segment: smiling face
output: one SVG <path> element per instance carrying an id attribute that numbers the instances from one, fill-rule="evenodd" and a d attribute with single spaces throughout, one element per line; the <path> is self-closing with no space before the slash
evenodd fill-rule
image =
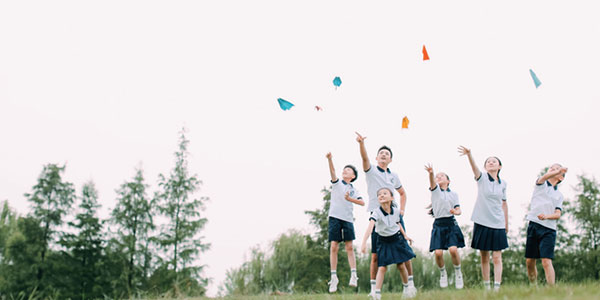
<path id="1" fill-rule="evenodd" d="M 382 205 L 388 203 L 388 204 L 392 202 L 393 198 L 392 192 L 388 189 L 386 188 L 382 188 L 377 192 L 377 196 L 380 204 Z"/>
<path id="2" fill-rule="evenodd" d="M 485 170 L 489 172 L 492 172 L 501 170 L 502 167 L 499 160 L 495 157 L 490 157 L 488 158 L 487 158 L 484 164 L 485 166 Z"/>
<path id="3" fill-rule="evenodd" d="M 435 176 L 435 180 L 437 184 L 441 187 L 447 187 L 447 186 L 450 182 L 448 178 L 447 174 L 443 173 L 444 172 L 440 172 Z"/>

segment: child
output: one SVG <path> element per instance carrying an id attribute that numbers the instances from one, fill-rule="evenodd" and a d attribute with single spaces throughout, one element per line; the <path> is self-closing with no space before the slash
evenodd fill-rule
<path id="1" fill-rule="evenodd" d="M 351 270 L 350 286 L 356 287 L 358 279 L 356 269 L 356 262 L 353 250 L 352 242 L 355 238 L 353 222 L 353 203 L 363 206 L 364 202 L 356 190 L 351 183 L 355 181 L 357 177 L 357 172 L 355 167 L 351 165 L 346 165 L 343 170 L 341 183 L 336 176 L 331 153 L 327 153 L 332 186 L 329 214 L 328 238 L 331 243 L 330 254 L 331 279 L 329 283 L 329 293 L 337 292 L 337 286 L 339 281 L 336 273 L 338 252 L 340 242 L 344 241 L 349 263 Z"/>
<path id="2" fill-rule="evenodd" d="M 388 167 L 392 160 L 392 152 L 390 148 L 386 146 L 379 147 L 376 158 L 377 164 L 374 169 L 369 161 L 364 142 L 365 138 L 356 131 L 357 137 L 356 139 L 359 144 L 361 157 L 364 171 L 366 175 L 369 199 L 367 210 L 371 213 L 379 207 L 377 192 L 380 188 L 385 187 L 391 190 L 396 190 L 400 196 L 400 207 L 399 212 L 401 217 L 400 222 L 405 231 L 403 219 L 404 211 L 406 204 L 406 193 L 396 173 L 391 172 Z M 373 294 L 375 289 L 378 260 L 376 252 L 377 244 L 377 231 L 374 229 L 371 237 L 372 248 L 372 252 L 370 269 L 371 285 L 371 294 Z M 401 266 L 407 268 L 409 288 L 415 295 L 417 291 L 414 285 L 412 266 L 410 261 Z"/>
<path id="3" fill-rule="evenodd" d="M 471 247 L 480 250 L 482 275 L 486 289 L 490 289 L 490 272 L 489 259 L 491 250 L 494 268 L 494 291 L 499 291 L 502 277 L 502 250 L 508 248 L 507 236 L 508 228 L 508 208 L 506 200 L 506 181 L 500 179 L 499 174 L 502 167 L 501 161 L 496 157 L 491 157 L 487 158 L 484 164 L 486 172 L 482 173 L 479 169 L 474 161 L 470 150 L 463 146 L 459 146 L 459 153 L 467 156 L 478 186 L 478 193 L 477 198 L 471 219 L 474 223 L 473 233 Z"/>
<path id="4" fill-rule="evenodd" d="M 563 196 L 558 189 L 558 184 L 563 181 L 567 169 L 558 164 L 553 164 L 544 175 L 537 179 L 533 194 L 527 219 L 529 223 L 527 231 L 526 249 L 525 251 L 526 263 L 529 279 L 531 283 L 535 283 L 537 280 L 536 259 L 541 258 L 547 283 L 550 285 L 555 285 L 555 274 L 552 262 L 556 239 L 556 232 L 557 220 L 561 217 Z"/>
<path id="5" fill-rule="evenodd" d="M 378 256 L 378 264 L 375 293 L 371 297 L 377 300 L 381 299 L 381 289 L 388 264 L 396 264 L 402 278 L 404 288 L 403 293 L 403 297 L 410 298 L 414 296 L 408 285 L 407 274 L 406 268 L 401 268 L 404 263 L 415 257 L 414 253 L 407 242 L 408 240 L 412 245 L 412 239 L 408 238 L 400 223 L 401 217 L 397 208 L 392 205 L 393 197 L 392 190 L 384 187 L 377 191 L 378 201 L 380 205 L 377 209 L 372 212 L 367 230 L 364 235 L 361 248 L 362 253 L 366 253 L 366 243 L 374 228 L 379 235 L 376 252 Z"/>
<path id="6" fill-rule="evenodd" d="M 461 211 L 458 199 L 458 195 L 454 192 L 450 191 L 449 186 L 450 181 L 448 175 L 441 172 L 436 175 L 434 180 L 434 172 L 432 167 L 429 163 L 425 168 L 429 175 L 430 188 L 431 194 L 431 209 L 430 213 L 435 219 L 431 235 L 429 251 L 431 252 L 435 251 L 435 256 L 436 262 L 440 270 L 440 287 L 444 288 L 448 286 L 448 279 L 443 257 L 443 250 L 449 250 L 455 271 L 455 285 L 458 290 L 464 287 L 460 263 L 460 257 L 457 248 L 461 248 L 465 247 L 463 234 L 453 215 L 460 215 Z"/>

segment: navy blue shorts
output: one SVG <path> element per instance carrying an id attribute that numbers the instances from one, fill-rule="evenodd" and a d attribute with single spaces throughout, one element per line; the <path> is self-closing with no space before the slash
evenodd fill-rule
<path id="1" fill-rule="evenodd" d="M 530 221 L 527 230 L 527 236 L 525 253 L 525 257 L 534 259 L 545 258 L 553 259 L 554 255 L 554 251 L 556 238 L 556 230 L 551 229 L 543 226 L 535 222 Z"/>
<path id="2" fill-rule="evenodd" d="M 378 263 L 378 267 L 386 266 L 392 264 L 397 264 L 402 263 L 408 261 L 416 256 L 406 240 L 399 232 L 389 237 L 380 236 L 378 237 L 377 256 Z"/>
<path id="3" fill-rule="evenodd" d="M 439 218 L 435 219 L 432 230 L 431 235 L 429 250 L 431 253 L 435 250 L 446 250 L 450 247 L 455 246 L 458 248 L 462 248 L 465 246 L 464 241 L 464 237 L 461 230 L 456 221 L 454 217 L 446 217 L 444 218 Z"/>
<path id="4" fill-rule="evenodd" d="M 353 223 L 338 219 L 333 217 L 329 217 L 328 228 L 328 239 L 330 242 L 333 241 L 339 242 L 344 241 L 351 241 L 355 240 L 355 235 Z"/>
<path id="5" fill-rule="evenodd" d="M 379 236 L 375 229 L 376 226 L 374 226 L 371 236 L 371 244 L 372 248 L 371 249 L 371 253 L 376 254 L 377 254 L 378 238 Z M 404 217 L 400 216 L 400 222 L 405 232 L 406 232 L 405 226 L 404 225 L 403 218 Z"/>
<path id="6" fill-rule="evenodd" d="M 471 247 L 475 249 L 486 251 L 499 251 L 508 248 L 508 244 L 507 237 L 505 229 L 497 229 L 488 227 L 475 223 L 473 231 Z"/>

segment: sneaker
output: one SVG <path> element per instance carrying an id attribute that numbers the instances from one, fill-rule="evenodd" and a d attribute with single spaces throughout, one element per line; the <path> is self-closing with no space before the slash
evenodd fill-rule
<path id="1" fill-rule="evenodd" d="M 407 299 L 415 297 L 416 293 L 416 287 L 414 292 L 414 294 L 409 286 L 408 288 L 404 288 L 403 291 L 402 295 L 402 299 Z"/>
<path id="2" fill-rule="evenodd" d="M 441 288 L 446 288 L 448 285 L 448 280 L 447 273 L 445 272 L 441 272 L 440 275 L 439 283 Z"/>
<path id="3" fill-rule="evenodd" d="M 381 298 L 381 294 L 377 294 L 374 292 L 372 293 L 371 293 L 368 295 L 369 299 L 374 300 L 380 300 Z"/>
<path id="4" fill-rule="evenodd" d="M 455 283 L 456 289 L 462 289 L 464 286 L 462 274 L 462 272 L 455 272 Z"/>
<path id="5" fill-rule="evenodd" d="M 414 284 L 408 287 L 410 288 L 408 289 L 410 296 L 410 298 L 415 297 L 417 294 L 417 290 L 415 286 L 414 285 Z"/>
<path id="6" fill-rule="evenodd" d="M 349 286 L 353 287 L 357 287 L 357 285 L 358 277 L 356 275 L 352 275 L 349 282 Z"/>
<path id="7" fill-rule="evenodd" d="M 339 282 L 338 277 L 337 279 L 337 275 L 336 277 L 331 277 L 331 280 L 332 281 L 328 282 L 329 286 L 329 292 L 332 293 L 336 292 L 337 290 L 337 286 Z"/>
<path id="8" fill-rule="evenodd" d="M 496 285 L 495 283 L 493 290 L 495 292 L 499 292 L 500 288 L 500 285 Z"/>

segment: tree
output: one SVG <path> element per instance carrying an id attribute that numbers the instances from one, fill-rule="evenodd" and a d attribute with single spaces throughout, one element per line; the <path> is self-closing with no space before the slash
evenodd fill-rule
<path id="1" fill-rule="evenodd" d="M 200 275 L 201 267 L 191 265 L 199 253 L 208 249 L 209 244 L 203 242 L 198 235 L 208 220 L 200 215 L 200 211 L 204 209 L 208 197 L 194 198 L 194 194 L 200 187 L 201 183 L 196 174 L 189 176 L 188 165 L 188 158 L 189 154 L 187 148 L 190 141 L 185 138 L 185 128 L 180 132 L 179 149 L 175 153 L 175 166 L 168 176 L 159 174 L 159 185 L 163 190 L 157 194 L 158 207 L 162 215 L 166 217 L 166 223 L 162 226 L 158 241 L 160 245 L 165 251 L 168 257 L 167 262 L 174 274 L 174 286 L 176 290 L 184 284 L 190 284 L 190 280 Z M 206 284 L 206 279 L 200 278 L 201 283 Z M 188 282 L 179 282 L 183 280 Z M 186 274 L 191 276 L 184 276 Z"/>
<path id="2" fill-rule="evenodd" d="M 148 253 L 147 243 L 151 232 L 154 228 L 152 213 L 152 203 L 146 195 L 146 190 L 148 185 L 144 183 L 143 173 L 141 169 L 137 169 L 134 177 L 131 181 L 123 183 L 117 190 L 118 197 L 116 207 L 113 209 L 111 222 L 119 227 L 117 231 L 118 241 L 123 249 L 126 260 L 123 275 L 126 282 L 127 292 L 130 296 L 134 289 L 136 290 L 142 286 L 147 278 L 141 276 L 148 273 L 140 270 L 145 270 Z"/>
<path id="3" fill-rule="evenodd" d="M 76 291 L 73 294 L 73 298 L 83 299 L 90 298 L 99 298 L 102 296 L 99 284 L 99 265 L 102 257 L 103 245 L 102 223 L 97 216 L 97 211 L 100 207 L 97 200 L 98 196 L 94 183 L 91 181 L 83 185 L 81 198 L 81 202 L 79 206 L 80 211 L 76 216 L 74 222 L 69 222 L 69 225 L 79 233 L 75 234 L 65 234 L 61 240 L 61 244 L 68 250 L 65 254 L 70 266 L 71 275 L 77 275 L 70 277 L 75 279 L 74 286 L 66 287 Z"/>
<path id="4" fill-rule="evenodd" d="M 38 183 L 33 187 L 32 193 L 24 194 L 32 204 L 32 209 L 31 216 L 38 220 L 42 228 L 42 235 L 34 242 L 40 247 L 39 258 L 40 258 L 36 273 L 37 283 L 39 290 L 43 290 L 43 280 L 46 258 L 56 228 L 63 224 L 63 218 L 73 203 L 75 196 L 75 191 L 72 183 L 62 181 L 61 173 L 65 171 L 65 166 L 59 166 L 55 164 L 49 164 L 44 166 L 43 170 L 38 178 Z"/>

